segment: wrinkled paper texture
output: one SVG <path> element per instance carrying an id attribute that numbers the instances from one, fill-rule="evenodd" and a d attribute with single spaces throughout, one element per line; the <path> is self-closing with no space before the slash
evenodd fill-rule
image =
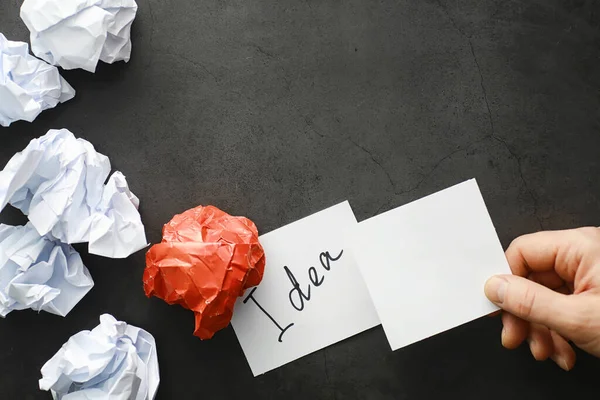
<path id="1" fill-rule="evenodd" d="M 93 286 L 93 281 L 79 254 L 70 246 L 41 236 L 29 222 L 26 226 L 11 226 L 0 224 L 0 316 L 4 317 L 13 310 L 32 309 L 38 311 L 44 311 L 65 317 L 72 309 L 89 291 Z"/>
<path id="2" fill-rule="evenodd" d="M 82 139 L 76 139 L 69 130 L 49 130 L 46 135 L 32 140 L 24 150 L 12 157 L 0 175 L 0 211 L 9 203 L 22 211 L 29 219 L 40 235 L 49 235 L 67 244 L 89 242 L 89 253 L 114 258 L 124 258 L 141 249 L 147 245 L 144 228 L 138 211 L 139 199 L 129 190 L 125 177 L 116 171 L 104 185 L 111 171 L 110 160 L 105 156 L 96 152 L 92 144 Z"/>
<path id="3" fill-rule="evenodd" d="M 254 223 L 247 218 L 231 216 L 213 206 L 199 206 L 175 217 L 164 226 L 162 243 L 154 245 L 147 254 L 146 267 L 143 278 L 145 292 L 148 297 L 155 296 L 164 300 L 169 304 L 178 304 L 195 312 L 195 335 L 203 339 L 209 339 L 219 330 L 227 327 L 232 317 L 236 300 L 247 288 L 258 285 L 262 279 L 265 266 L 264 251 L 258 240 L 258 232 Z"/>
<path id="4" fill-rule="evenodd" d="M 155 338 L 146 331 L 117 320 L 109 314 L 105 314 L 100 317 L 100 324 L 91 331 L 83 331 L 74 335 L 62 347 L 41 369 L 42 377 L 39 382 L 40 390 L 51 390 L 54 400 L 84 400 L 99 399 L 122 400 L 151 400 L 155 397 L 160 380 Z"/>
<path id="5" fill-rule="evenodd" d="M 68 70 L 80 68 L 94 73 L 99 60 L 110 64 L 119 61 L 129 62 L 132 47 L 130 35 L 131 27 L 136 15 L 138 6 L 134 0 L 24 0 L 20 13 L 22 19 L 30 31 L 31 46 L 34 54 L 52 64 Z"/>
<path id="6" fill-rule="evenodd" d="M 54 107 L 59 103 L 65 102 L 75 97 L 75 90 L 61 77 L 57 68 L 37 59 L 29 54 L 28 44 L 22 42 L 10 41 L 0 32 L 0 125 L 6 127 L 15 121 L 22 120 L 31 122 L 43 111 Z"/>

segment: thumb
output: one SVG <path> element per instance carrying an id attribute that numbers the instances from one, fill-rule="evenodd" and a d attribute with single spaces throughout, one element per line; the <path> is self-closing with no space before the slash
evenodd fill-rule
<path id="1" fill-rule="evenodd" d="M 541 324 L 564 335 L 570 336 L 577 312 L 574 308 L 570 297 L 551 290 L 544 286 L 521 277 L 512 275 L 499 275 L 491 278 L 485 283 L 485 293 L 488 299 L 504 310 L 522 319 L 535 323 Z"/>

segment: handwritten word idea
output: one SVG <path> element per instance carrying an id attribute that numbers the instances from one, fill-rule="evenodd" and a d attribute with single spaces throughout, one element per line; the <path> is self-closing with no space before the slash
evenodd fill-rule
<path id="1" fill-rule="evenodd" d="M 245 355 L 255 376 L 261 374 L 375 326 L 380 323 L 353 255 L 346 245 L 345 236 L 358 225 L 347 201 L 261 236 L 260 240 L 266 255 L 266 266 L 263 280 L 258 287 L 247 292 L 236 304 L 232 324 Z"/>
<path id="2" fill-rule="evenodd" d="M 305 307 L 305 301 L 310 301 L 311 297 L 311 288 L 310 283 L 307 287 L 306 291 L 303 291 L 300 284 L 290 269 L 286 266 L 283 267 L 292 286 L 292 288 L 289 293 L 289 300 L 293 308 L 299 311 L 303 311 Z M 282 343 L 283 334 L 295 324 L 291 323 L 284 328 L 263 308 L 253 295 L 258 288 L 256 286 L 243 301 L 245 305 L 250 299 L 275 325 L 280 331 L 278 342 Z M 343 249 L 339 254 L 333 258 L 329 252 L 322 252 L 319 257 L 320 263 L 323 269 L 327 271 L 331 271 L 331 262 L 339 261 L 343 254 Z M 316 287 L 322 286 L 326 276 L 319 277 L 317 269 L 312 266 L 308 270 L 309 281 Z"/>

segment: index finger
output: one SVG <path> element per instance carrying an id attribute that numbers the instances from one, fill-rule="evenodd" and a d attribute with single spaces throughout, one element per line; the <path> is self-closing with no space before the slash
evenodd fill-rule
<path id="1" fill-rule="evenodd" d="M 547 231 L 530 234 L 519 237 L 512 242 L 505 254 L 513 274 L 519 276 L 526 277 L 532 272 L 555 271 L 563 280 L 573 282 L 578 267 L 581 261 L 581 248 L 586 239 L 579 229 L 559 231 Z"/>

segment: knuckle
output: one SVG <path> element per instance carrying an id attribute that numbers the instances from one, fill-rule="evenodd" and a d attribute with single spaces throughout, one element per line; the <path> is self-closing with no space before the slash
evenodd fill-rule
<path id="1" fill-rule="evenodd" d="M 518 248 L 523 241 L 524 239 L 527 235 L 522 235 L 512 240 L 509 246 L 510 247 L 516 247 Z"/>
<path id="2" fill-rule="evenodd" d="M 588 321 L 584 320 L 586 319 L 575 316 L 571 316 L 568 320 L 564 321 L 564 325 L 563 329 L 567 335 L 571 338 L 576 338 L 586 331 L 588 326 Z"/>
<path id="3" fill-rule="evenodd" d="M 512 240 L 508 248 L 510 250 L 519 252 L 520 250 L 524 245 L 524 243 L 527 239 L 527 237 L 531 234 L 526 234 L 528 235 L 523 235 L 516 238 Z"/>
<path id="4" fill-rule="evenodd" d="M 593 254 L 600 257 L 600 228 L 594 227 L 584 227 L 582 228 L 578 228 L 576 231 L 578 235 L 578 241 L 580 244 L 580 249 L 586 253 Z"/>
<path id="5" fill-rule="evenodd" d="M 532 314 L 535 305 L 536 299 L 536 295 L 534 291 L 526 287 L 521 298 L 516 305 L 516 312 L 518 316 L 526 320 L 530 318 Z"/>
<path id="6" fill-rule="evenodd" d="M 596 236 L 600 235 L 600 228 L 588 226 L 589 227 L 582 227 L 575 230 L 584 236 Z"/>
<path id="7" fill-rule="evenodd" d="M 600 228 L 596 227 L 582 227 L 575 230 L 576 234 L 578 235 L 578 239 L 584 243 L 586 243 L 589 245 L 598 245 L 600 242 Z"/>

